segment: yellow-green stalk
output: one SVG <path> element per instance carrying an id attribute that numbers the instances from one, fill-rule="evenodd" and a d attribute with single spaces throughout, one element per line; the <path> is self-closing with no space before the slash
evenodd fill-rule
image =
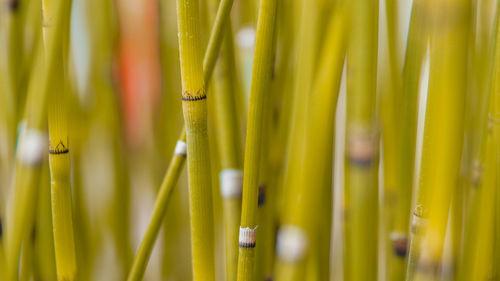
<path id="1" fill-rule="evenodd" d="M 308 108 L 304 106 L 309 100 L 309 96 L 312 86 L 316 65 L 319 36 L 318 26 L 319 24 L 319 8 L 316 1 L 301 0 L 294 1 L 295 9 L 294 19 L 301 24 L 293 31 L 298 32 L 298 36 L 295 38 L 297 58 L 294 67 L 294 71 L 295 79 L 293 83 L 291 109 L 289 120 L 288 138 L 286 143 L 287 147 L 285 163 L 285 173 L 283 181 L 283 194 L 280 206 L 282 211 L 288 209 L 287 205 L 291 202 L 296 193 L 297 183 L 297 177 L 302 167 L 300 161 L 294 161 L 303 157 L 304 150 L 305 120 L 303 117 L 307 112 Z"/>
<path id="2" fill-rule="evenodd" d="M 49 163 L 51 175 L 51 189 L 53 228 L 57 275 L 59 281 L 71 281 L 76 279 L 76 262 L 72 215 L 72 208 L 70 178 L 70 164 L 68 134 L 66 94 L 67 88 L 65 68 L 65 49 L 69 35 L 69 21 L 71 1 L 67 0 L 43 0 L 42 4 L 43 12 L 43 36 L 45 48 L 46 71 L 50 76 L 46 86 L 49 91 L 48 102 L 49 148 Z"/>
<path id="3" fill-rule="evenodd" d="M 199 8 L 198 1 L 177 0 L 177 13 L 182 85 L 182 102 L 187 138 L 187 158 L 190 199 L 191 233 L 193 280 L 214 280 L 215 276 L 214 259 L 214 238 L 211 182 L 208 137 L 207 132 L 207 117 L 206 90 L 203 75 L 203 67 L 201 47 Z"/>
<path id="4" fill-rule="evenodd" d="M 34 210 L 31 206 L 35 206 L 41 169 L 45 160 L 47 142 L 46 127 L 46 108 L 47 91 L 40 91 L 40 87 L 45 83 L 48 76 L 43 70 L 43 55 L 40 41 L 39 47 L 35 50 L 36 54 L 34 68 L 31 72 L 28 90 L 28 96 L 24 118 L 25 122 L 21 131 L 17 147 L 15 171 L 13 188 L 10 195 L 12 199 L 10 199 L 5 227 L 5 252 L 6 261 L 5 280 L 18 280 L 19 259 L 22 242 L 33 226 Z"/>
<path id="5" fill-rule="evenodd" d="M 127 280 L 141 280 L 143 275 L 153 247 L 168 204 L 171 193 L 180 175 L 184 161 L 178 161 L 182 156 L 175 154 L 170 164 L 160 189 L 151 220 L 146 231 L 146 234 L 142 241 L 137 254 L 134 260 L 131 271 Z M 215 25 L 210 37 L 210 41 L 205 54 L 203 66 L 206 71 L 204 73 L 204 81 L 205 85 L 209 83 L 210 76 L 216 63 L 210 63 L 211 58 L 217 58 L 213 53 L 218 53 L 221 45 L 219 42 L 222 41 L 224 33 L 218 30 L 226 27 L 222 24 Z M 186 140 L 184 129 L 178 141 L 179 145 L 179 150 L 181 149 Z M 217 14 L 222 14 L 226 17 L 230 14 L 225 11 L 226 6 L 219 6 Z M 224 18 L 218 17 L 220 22 L 224 22 Z"/>
<path id="6" fill-rule="evenodd" d="M 314 85 L 308 107 L 315 110 L 309 110 L 306 119 L 306 125 L 304 157 L 301 161 L 304 170 L 300 173 L 297 193 L 285 212 L 284 223 L 279 232 L 277 240 L 277 259 L 276 280 L 304 280 L 304 274 L 307 261 L 315 267 L 314 261 L 318 261 L 318 254 L 312 251 L 314 247 L 318 249 L 325 246 L 318 244 L 317 238 L 321 230 L 322 220 L 318 218 L 323 210 L 316 204 L 323 201 L 323 194 L 329 194 L 325 191 L 331 188 L 331 177 L 326 181 L 327 176 L 332 174 L 327 170 L 332 159 L 332 154 L 327 152 L 333 150 L 333 132 L 337 100 L 345 53 L 345 37 L 347 25 L 343 6 L 338 6 L 332 15 L 328 27 L 326 37 L 319 58 L 317 76 L 314 81 Z"/>
<path id="7" fill-rule="evenodd" d="M 238 227 L 240 223 L 241 211 L 241 198 L 243 174 L 242 170 L 242 153 L 239 124 L 235 98 L 238 92 L 236 81 L 236 70 L 234 52 L 234 47 L 231 24 L 228 20 L 224 27 L 224 37 L 220 53 L 218 64 L 215 69 L 214 80 L 214 96 L 216 127 L 218 150 L 221 170 L 219 176 L 221 193 L 223 200 L 223 215 L 225 250 L 226 280 L 236 280 L 238 253 Z"/>
<path id="8" fill-rule="evenodd" d="M 346 269 L 344 273 L 347 280 L 357 281 L 374 279 L 378 271 L 378 149 L 378 131 L 375 116 L 377 69 L 378 1 L 354 0 L 350 5 L 350 34 L 347 61 L 346 128 L 345 183 L 345 194 L 348 207 L 347 224 L 349 224 L 346 234 Z"/>
<path id="9" fill-rule="evenodd" d="M 259 8 L 259 14 L 258 18 L 255 49 L 250 94 L 245 153 L 243 191 L 242 213 L 240 230 L 239 235 L 239 251 L 237 281 L 247 281 L 254 280 L 255 249 L 256 241 L 258 197 L 259 169 L 261 154 L 261 148 L 264 123 L 263 125 L 264 118 L 263 109 L 268 101 L 270 81 L 272 73 L 273 67 L 274 52 L 272 51 L 275 28 L 275 20 L 277 4 L 277 0 L 261 0 Z"/>
<path id="10" fill-rule="evenodd" d="M 385 268 L 390 280 L 402 280 L 405 272 L 404 259 L 394 249 L 393 243 L 401 243 L 403 234 L 392 231 L 395 225 L 396 209 L 401 199 L 405 202 L 405 198 L 401 198 L 400 186 L 401 180 L 401 146 L 401 98 L 402 78 L 400 67 L 398 40 L 398 2 L 393 0 L 387 0 L 385 4 L 387 39 L 387 62 L 383 69 L 383 80 L 380 98 L 381 137 L 383 152 L 383 213 L 382 217 L 383 235 L 383 242 L 386 250 Z"/>
<path id="11" fill-rule="evenodd" d="M 35 275 L 36 280 L 57 280 L 55 261 L 54 244 L 52 230 L 51 205 L 50 194 L 50 174 L 48 164 L 46 160 L 42 169 L 42 173 L 40 177 L 39 193 L 38 194 L 35 230 L 35 266 L 36 270 Z"/>
<path id="12" fill-rule="evenodd" d="M 483 121 L 482 130 L 480 153 L 475 159 L 481 168 L 478 179 L 473 181 L 469 195 L 468 211 L 465 224 L 463 250 L 463 255 L 460 262 L 458 277 L 462 280 L 477 280 L 486 279 L 490 276 L 494 276 L 494 254 L 493 250 L 494 242 L 494 233 L 495 229 L 493 227 L 495 220 L 494 212 L 495 208 L 495 195 L 498 191 L 495 186 L 498 177 L 495 173 L 496 171 L 497 157 L 494 137 L 495 123 L 495 100 L 499 94 L 495 92 L 495 84 L 498 73 L 495 64 L 498 64 L 499 51 L 497 37 L 500 33 L 498 26 L 498 15 L 493 25 L 495 26 L 491 37 L 493 48 L 484 56 L 492 58 L 492 63 L 483 71 L 489 75 L 483 81 L 488 85 L 483 85 L 484 89 L 489 89 L 485 99 L 485 104 L 490 110 L 481 112 L 481 116 L 475 118 Z"/>
<path id="13" fill-rule="evenodd" d="M 447 0 L 436 3 L 430 3 L 428 12 L 431 26 L 430 74 L 425 121 L 419 184 L 419 193 L 415 206 L 413 227 L 418 229 L 412 239 L 411 243 L 417 243 L 411 253 L 406 280 L 433 280 L 439 277 L 446 229 L 452 194 L 454 193 L 459 174 L 463 134 L 463 120 L 466 85 L 468 22 L 469 4 L 467 0 Z"/>
<path id="14" fill-rule="evenodd" d="M 406 259 L 408 251 L 409 233 L 409 222 L 414 170 L 416 142 L 417 128 L 417 116 L 418 94 L 420 74 L 427 42 L 427 38 L 425 35 L 425 27 L 421 26 L 424 21 L 423 14 L 422 1 L 414 1 L 412 7 L 402 78 L 403 78 L 402 85 L 399 85 L 402 95 L 394 106 L 400 106 L 399 115 L 392 117 L 400 120 L 397 124 L 398 141 L 399 143 L 396 163 L 400 164 L 399 171 L 400 175 L 397 177 L 395 197 L 385 199 L 394 201 L 393 215 L 394 221 L 390 229 L 390 233 L 387 233 L 389 239 L 387 273 L 389 280 L 403 280 L 406 273 Z M 394 81 L 396 88 L 398 83 Z M 392 148 L 388 147 L 383 150 Z"/>
<path id="15" fill-rule="evenodd" d="M 152 217 L 143 239 L 138 250 L 133 264 L 127 280 L 132 281 L 142 280 L 143 276 L 157 236 L 167 208 L 171 193 L 177 182 L 183 167 L 186 156 L 186 132 L 183 130 L 177 144 L 169 166 L 159 191 L 155 204 Z"/>

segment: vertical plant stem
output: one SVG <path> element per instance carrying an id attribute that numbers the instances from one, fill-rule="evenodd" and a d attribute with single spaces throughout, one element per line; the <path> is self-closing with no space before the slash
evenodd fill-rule
<path id="1" fill-rule="evenodd" d="M 160 228 L 172 192 L 171 192 L 178 180 L 184 161 L 179 161 L 183 156 L 175 154 L 170 163 L 159 191 L 156 201 L 152 217 L 138 251 L 134 259 L 131 271 L 128 276 L 128 280 L 141 280 L 144 274 L 149 258 Z M 204 57 L 204 74 L 203 78 L 206 86 L 209 81 L 216 63 L 210 63 L 211 58 L 216 58 L 217 56 L 213 54 L 219 52 L 224 33 L 218 30 L 225 28 L 225 25 L 219 24 L 214 26 L 210 38 L 211 38 Z M 186 142 L 185 130 L 183 129 L 178 141 L 181 150 L 182 144 Z M 229 14 L 226 10 L 226 6 L 220 5 L 216 14 L 224 14 L 227 18 Z M 224 22 L 224 18 L 218 17 L 220 22 Z"/>
<path id="2" fill-rule="evenodd" d="M 443 252 L 444 240 L 451 200 L 451 195 L 455 192 L 455 188 L 458 177 L 461 155 L 463 131 L 463 119 L 466 83 L 468 25 L 468 0 L 451 0 L 438 3 L 431 3 L 428 10 L 430 18 L 431 30 L 430 76 L 426 110 L 424 136 L 419 183 L 419 192 L 423 196 L 417 197 L 416 208 L 417 226 L 420 230 L 412 237 L 417 244 L 412 255 L 412 261 L 408 266 L 408 273 L 407 280 L 420 280 L 425 277 L 431 280 L 438 278 L 441 267 L 441 256 Z"/>
<path id="3" fill-rule="evenodd" d="M 240 225 L 241 211 L 241 195 L 243 182 L 241 141 L 239 135 L 240 132 L 236 108 L 235 97 L 237 90 L 235 82 L 236 78 L 233 40 L 231 26 L 228 21 L 225 27 L 225 37 L 221 51 L 219 65 L 215 68 L 214 87 L 214 96 L 216 108 L 217 132 L 217 141 L 221 164 L 220 181 L 221 194 L 223 198 L 224 228 L 226 256 L 226 280 L 236 280 L 238 259 L 238 226 Z"/>
<path id="4" fill-rule="evenodd" d="M 321 235 L 323 219 L 319 219 L 323 211 L 317 202 L 324 202 L 322 197 L 331 186 L 331 177 L 325 181 L 331 173 L 328 169 L 331 165 L 332 155 L 333 145 L 333 132 L 337 100 L 345 54 L 345 38 L 347 30 L 346 18 L 344 14 L 345 10 L 343 6 L 338 6 L 332 15 L 328 26 L 325 40 L 319 57 L 317 75 L 314 80 L 310 102 L 308 107 L 314 109 L 307 112 L 306 119 L 304 157 L 302 162 L 303 170 L 300 174 L 298 188 L 293 201 L 288 205 L 289 209 L 285 211 L 284 224 L 279 231 L 277 243 L 277 263 L 276 276 L 277 280 L 303 280 L 305 268 L 308 261 L 314 268 L 318 268 L 319 254 L 312 249 L 324 247 L 317 239 Z M 314 269 L 311 273 L 317 274 Z"/>
<path id="5" fill-rule="evenodd" d="M 370 280 L 376 278 L 378 270 L 378 135 L 375 116 L 377 70 L 378 6 L 378 1 L 355 0 L 351 4 L 350 10 L 351 24 L 347 61 L 346 128 L 345 183 L 345 189 L 348 206 L 348 220 L 349 228 L 346 237 L 346 257 L 347 267 L 345 272 L 346 280 Z"/>
<path id="6" fill-rule="evenodd" d="M 252 74 L 248 118 L 245 153 L 243 191 L 242 213 L 240 230 L 239 235 L 239 254 L 237 280 L 241 281 L 254 280 L 254 265 L 257 225 L 258 190 L 259 178 L 259 170 L 264 122 L 264 115 L 263 110 L 269 99 L 268 94 L 273 67 L 273 41 L 275 29 L 275 20 L 277 4 L 277 0 L 261 0 L 259 8 L 259 13 L 257 26 L 256 41 Z"/>
<path id="7" fill-rule="evenodd" d="M 31 73 L 28 90 L 28 96 L 24 118 L 26 123 L 19 136 L 19 141 L 16 153 L 16 160 L 14 180 L 14 187 L 11 191 L 12 205 L 10 205 L 7 213 L 5 237 L 6 242 L 5 246 L 6 254 L 6 280 L 18 280 L 19 257 L 22 243 L 28 231 L 33 227 L 34 210 L 31 206 L 36 205 L 36 202 L 39 178 L 42 166 L 46 159 L 46 119 L 47 109 L 46 105 L 47 93 L 39 90 L 48 76 L 43 70 L 43 55 L 40 41 L 36 50 L 34 68 Z"/>
<path id="8" fill-rule="evenodd" d="M 211 182 L 207 128 L 207 116 L 206 93 L 203 71 L 200 30 L 199 8 L 198 1 L 177 0 L 177 14 L 179 34 L 179 45 L 181 66 L 182 88 L 182 102 L 187 138 L 187 158 L 190 200 L 191 229 L 193 273 L 193 280 L 215 280 L 214 255 L 214 238 Z"/>
<path id="9" fill-rule="evenodd" d="M 143 239 L 138 250 L 133 264 L 127 280 L 132 281 L 142 280 L 148 260 L 150 256 L 164 216 L 165 214 L 172 191 L 176 184 L 181 173 L 186 156 L 186 143 L 185 145 L 186 135 L 183 129 L 166 174 L 159 191 L 155 204 L 152 217 L 149 224 Z"/>
<path id="10" fill-rule="evenodd" d="M 46 88 L 51 90 L 48 99 L 49 141 L 49 163 L 51 175 L 51 186 L 52 208 L 54 241 L 57 273 L 58 280 L 70 281 L 76 279 L 76 260 L 72 217 L 70 177 L 70 165 L 66 97 L 67 85 L 64 79 L 66 75 L 64 62 L 66 61 L 65 54 L 67 54 L 65 47 L 69 36 L 69 21 L 71 1 L 65 0 L 54 1 L 50 0 L 42 0 L 44 26 L 43 31 L 46 54 L 46 71 L 50 76 Z M 62 77 L 63 81 L 57 81 Z"/>

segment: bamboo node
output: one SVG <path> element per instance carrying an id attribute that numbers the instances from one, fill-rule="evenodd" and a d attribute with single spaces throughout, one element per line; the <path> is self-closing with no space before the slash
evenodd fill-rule
<path id="1" fill-rule="evenodd" d="M 264 205 L 265 201 L 266 194 L 266 184 L 261 184 L 259 185 L 258 200 L 258 205 L 259 207 L 263 205 Z"/>
<path id="2" fill-rule="evenodd" d="M 65 145 L 64 144 L 62 140 L 58 141 L 60 142 L 54 147 L 55 148 L 49 147 L 49 154 L 55 154 L 53 155 L 61 154 L 65 154 L 69 152 L 69 150 L 67 146 Z"/>
<path id="3" fill-rule="evenodd" d="M 411 231 L 412 233 L 416 233 L 420 231 L 422 229 L 426 228 L 428 224 L 428 219 L 422 216 L 423 214 L 423 210 L 421 206 L 417 206 L 414 211 L 413 213 L 411 225 Z"/>
<path id="4" fill-rule="evenodd" d="M 286 225 L 281 227 L 278 233 L 277 240 L 277 254 L 280 259 L 284 261 L 292 263 L 299 262 L 304 257 L 308 247 L 308 243 L 306 235 L 302 229 L 296 226 L 292 225 Z"/>
<path id="5" fill-rule="evenodd" d="M 175 147 L 174 151 L 174 155 L 185 157 L 187 154 L 187 146 L 186 142 L 179 140 L 178 140 Z"/>
<path id="6" fill-rule="evenodd" d="M 184 101 L 195 101 L 204 100 L 207 98 L 204 87 L 202 88 L 197 91 L 196 95 L 193 96 L 190 92 L 186 91 L 183 92 L 182 99 Z"/>
<path id="7" fill-rule="evenodd" d="M 244 248 L 254 248 L 256 245 L 256 235 L 258 226 L 254 227 L 256 228 L 245 227 L 247 228 L 240 227 L 239 236 L 239 247 Z"/>
<path id="8" fill-rule="evenodd" d="M 19 1 L 17 0 L 9 0 L 7 4 L 8 7 L 11 12 L 14 12 L 18 10 L 19 6 Z"/>
<path id="9" fill-rule="evenodd" d="M 26 129 L 21 135 L 19 144 L 16 155 L 18 160 L 25 165 L 37 165 L 41 163 L 44 158 L 46 152 L 47 142 L 47 138 L 46 134 L 38 130 L 32 129 Z"/>
<path id="10" fill-rule="evenodd" d="M 377 140 L 375 134 L 369 132 L 359 131 L 353 132 L 353 133 L 349 135 L 347 145 L 347 156 L 351 163 L 356 165 L 363 166 L 369 166 L 372 164 L 375 157 L 377 153 Z"/>
<path id="11" fill-rule="evenodd" d="M 226 169 L 221 171 L 219 175 L 220 179 L 220 184 L 221 194 L 223 198 L 241 198 L 242 194 L 243 174 L 242 170 L 232 169 Z"/>
<path id="12" fill-rule="evenodd" d="M 390 239 L 392 243 L 394 253 L 399 257 L 403 258 L 406 257 L 407 253 L 408 245 L 408 237 L 406 233 L 398 232 L 391 232 L 390 235 Z"/>
<path id="13" fill-rule="evenodd" d="M 472 169 L 471 181 L 472 181 L 473 186 L 479 186 L 481 183 L 483 174 L 484 166 L 480 161 L 476 159 L 474 162 Z"/>

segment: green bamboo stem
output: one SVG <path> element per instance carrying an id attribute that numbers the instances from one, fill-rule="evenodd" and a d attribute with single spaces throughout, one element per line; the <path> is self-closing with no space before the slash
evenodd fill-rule
<path id="1" fill-rule="evenodd" d="M 431 26 L 430 76 L 425 121 L 424 136 L 419 184 L 419 192 L 423 195 L 417 198 L 416 205 L 420 213 L 415 215 L 420 223 L 418 232 L 414 234 L 412 243 L 420 241 L 412 254 L 408 269 L 407 280 L 421 280 L 427 278 L 431 281 L 439 277 L 441 266 L 441 256 L 443 252 L 445 234 L 452 195 L 455 191 L 456 183 L 458 179 L 462 145 L 464 109 L 466 82 L 468 25 L 468 1 L 445 1 L 441 3 L 432 3 L 428 6 Z"/>
<path id="2" fill-rule="evenodd" d="M 144 274 L 145 269 L 160 228 L 171 194 L 171 192 L 178 180 L 182 166 L 184 162 L 179 163 L 179 167 L 174 166 L 178 157 L 174 155 L 160 188 L 158 198 L 157 198 L 151 220 L 146 231 L 146 234 L 142 240 L 137 253 L 134 259 L 131 271 L 128 276 L 128 280 L 141 280 Z M 217 57 L 212 53 L 218 53 L 220 49 L 213 47 L 207 47 L 204 59 L 204 69 L 208 70 L 204 74 L 204 82 L 206 86 L 210 79 L 210 74 L 215 66 L 215 64 L 211 64 L 208 58 Z M 217 41 L 222 41 L 224 33 L 213 30 L 211 35 L 212 36 L 208 46 L 215 45 L 220 47 L 222 45 Z M 220 10 L 225 8 L 225 6 L 219 6 L 217 14 L 223 13 L 227 16 L 229 14 Z M 185 142 L 183 135 L 185 134 L 184 129 L 179 139 L 180 142 Z M 217 30 L 225 27 L 224 25 L 218 25 Z M 220 19 L 221 23 L 224 19 Z M 217 33 L 217 37 L 213 35 Z"/>
<path id="3" fill-rule="evenodd" d="M 388 233 L 390 244 L 388 260 L 388 278 L 391 280 L 403 280 L 406 273 L 406 260 L 408 249 L 409 233 L 408 235 L 411 198 L 413 187 L 413 181 L 415 157 L 418 93 L 420 74 L 422 66 L 426 43 L 426 38 L 422 24 L 423 20 L 422 5 L 422 1 L 414 1 L 411 12 L 407 44 L 403 72 L 403 82 L 400 86 L 403 94 L 398 103 L 401 108 L 398 116 L 392 118 L 401 119 L 396 125 L 400 135 L 399 142 L 400 142 L 397 162 L 400 166 L 400 174 L 396 183 L 396 198 L 389 198 L 396 201 L 394 208 L 395 211 L 394 220 L 390 233 Z M 393 61 L 391 68 L 395 67 Z M 398 87 L 396 82 L 393 87 Z"/>
<path id="4" fill-rule="evenodd" d="M 376 83 L 378 23 L 378 1 L 368 1 L 358 0 L 351 3 L 350 18 L 350 33 L 347 62 L 346 127 L 345 183 L 345 190 L 348 209 L 348 231 L 346 235 L 346 269 L 344 273 L 347 280 L 371 280 L 376 278 L 378 269 L 378 135 L 375 117 Z"/>
<path id="5" fill-rule="evenodd" d="M 210 80 L 205 77 L 211 77 L 219 52 L 222 42 L 223 35 L 225 34 L 225 30 L 224 25 L 227 24 L 230 13 L 234 0 L 221 0 L 215 18 L 207 47 L 206 54 L 203 61 L 203 65 L 205 81 Z"/>
<path id="6" fill-rule="evenodd" d="M 283 201 L 281 210 L 289 210 L 288 203 L 293 202 L 298 186 L 298 176 L 302 167 L 302 163 L 294 160 L 303 158 L 304 152 L 305 121 L 303 117 L 307 114 L 307 107 L 302 105 L 308 104 L 309 98 L 308 94 L 311 90 L 316 66 L 316 61 L 317 57 L 316 52 L 318 48 L 319 34 L 318 28 L 319 22 L 318 16 L 319 10 L 316 1 L 296 0 L 293 5 L 297 8 L 293 11 L 299 15 L 294 15 L 297 21 L 301 23 L 297 28 L 298 34 L 296 38 L 297 50 L 297 60 L 294 71 L 295 78 L 293 88 L 293 93 L 291 107 L 291 112 L 289 118 L 289 127 L 285 164 L 285 173 L 283 181 Z M 280 216 L 284 216 L 283 212 Z"/>
<path id="7" fill-rule="evenodd" d="M 43 71 L 42 49 L 40 44 L 38 44 L 34 66 L 29 82 L 27 107 L 24 118 L 26 126 L 21 132 L 17 152 L 15 172 L 14 178 L 15 180 L 11 194 L 12 204 L 9 208 L 6 223 L 5 239 L 6 241 L 5 249 L 6 263 L 6 280 L 18 280 L 18 264 L 22 242 L 26 232 L 32 228 L 34 213 L 33 208 L 27 206 L 36 206 L 37 190 L 37 186 L 42 165 L 45 159 L 46 133 L 45 121 L 47 109 L 46 105 L 47 93 L 45 92 L 40 93 L 39 88 L 46 78 Z"/>
<path id="8" fill-rule="evenodd" d="M 44 25 L 43 31 L 46 57 L 46 72 L 50 75 L 45 90 L 50 91 L 48 98 L 49 140 L 49 163 L 51 174 L 52 208 L 54 240 L 57 274 L 58 280 L 76 280 L 76 260 L 71 206 L 70 165 L 68 135 L 66 95 L 67 85 L 64 79 L 66 75 L 64 62 L 67 51 L 67 41 L 69 37 L 69 21 L 71 1 L 56 1 L 44 0 L 42 4 Z M 58 81 L 62 76 L 63 82 Z"/>
<path id="9" fill-rule="evenodd" d="M 314 80 L 314 85 L 308 107 L 315 109 L 308 111 L 306 118 L 305 144 L 304 157 L 302 162 L 303 168 L 300 177 L 296 197 L 285 214 L 284 223 L 278 235 L 276 280 L 303 280 L 306 267 L 309 262 L 312 267 L 307 269 L 308 275 L 319 276 L 318 266 L 314 261 L 319 262 L 319 254 L 312 251 L 315 243 L 320 243 L 315 238 L 320 236 L 321 228 L 325 227 L 322 220 L 318 219 L 322 212 L 317 202 L 322 200 L 323 194 L 327 194 L 326 190 L 331 188 L 331 165 L 332 155 L 333 145 L 333 131 L 336 106 L 345 53 L 346 19 L 344 15 L 345 9 L 339 5 L 331 16 L 322 50 L 319 57 L 317 75 Z M 316 244 L 317 251 L 326 245 Z M 300 249 L 294 252 L 289 249 Z"/>
<path id="10" fill-rule="evenodd" d="M 214 92 L 217 140 L 221 171 L 220 174 L 220 180 L 221 194 L 223 198 L 224 229 L 226 256 L 226 280 L 236 280 L 237 270 L 238 248 L 238 227 L 240 223 L 241 211 L 242 167 L 242 156 L 241 141 L 239 136 L 240 130 L 239 128 L 235 97 L 237 90 L 235 83 L 235 64 L 233 40 L 231 26 L 229 22 L 225 25 L 225 37 L 221 51 L 220 60 L 215 70 L 214 85 Z M 237 178 L 226 178 L 232 175 Z"/>
<path id="11" fill-rule="evenodd" d="M 483 56 L 492 58 L 490 65 L 484 65 L 487 69 L 482 71 L 489 74 L 483 81 L 488 85 L 482 85 L 483 89 L 489 89 L 484 102 L 490 110 L 481 112 L 482 116 L 475 118 L 483 121 L 482 130 L 477 130 L 482 132 L 480 154 L 475 158 L 481 169 L 477 180 L 473 180 L 469 196 L 467 219 L 465 223 L 465 230 L 463 248 L 463 255 L 460 262 L 460 271 L 457 276 L 462 280 L 477 279 L 484 279 L 494 275 L 493 253 L 487 253 L 492 249 L 494 229 L 490 227 L 494 224 L 494 194 L 499 191 L 495 189 L 495 181 L 497 181 L 495 173 L 495 162 L 494 129 L 495 101 L 497 93 L 495 93 L 495 75 L 497 70 L 495 69 L 500 52 L 498 50 L 498 30 L 493 29 L 491 35 L 492 47 L 489 53 Z M 493 25 L 498 27 L 498 14 Z"/>
<path id="12" fill-rule="evenodd" d="M 382 128 L 381 135 L 383 150 L 383 185 L 384 189 L 383 214 L 383 234 L 386 251 L 385 268 L 389 280 L 402 280 L 405 273 L 405 268 L 404 258 L 401 258 L 400 251 L 395 251 L 395 245 L 401 247 L 405 251 L 406 247 L 398 244 L 403 244 L 405 234 L 395 231 L 395 220 L 397 212 L 398 203 L 402 201 L 405 202 L 405 198 L 400 197 L 403 193 L 400 186 L 402 173 L 401 172 L 401 162 L 402 158 L 400 156 L 402 143 L 401 138 L 402 125 L 401 118 L 401 102 L 402 78 L 398 53 L 399 51 L 397 40 L 398 30 L 398 2 L 391 0 L 385 2 L 385 6 L 387 29 L 387 45 L 388 65 L 385 71 L 385 77 L 380 102 L 380 111 Z"/>
<path id="13" fill-rule="evenodd" d="M 495 227 L 494 258 L 493 256 L 494 267 L 493 278 L 500 278 L 500 175 L 500 102 L 500 30 L 500 17 L 499 2 L 497 2 L 497 18 L 495 55 L 494 60 L 495 60 L 492 75 L 493 79 L 491 83 L 491 89 L 494 94 L 492 99 L 493 107 L 493 114 L 490 115 L 490 118 L 493 122 L 493 129 L 494 146 L 496 149 L 496 190 L 496 210 Z"/>
<path id="14" fill-rule="evenodd" d="M 172 191 L 176 184 L 181 173 L 186 156 L 185 146 L 186 134 L 184 130 L 183 130 L 179 139 L 178 145 L 169 166 L 159 191 L 151 219 L 145 234 L 138 250 L 133 264 L 127 280 L 142 280 L 143 276 L 157 236 L 171 196 Z"/>
<path id="15" fill-rule="evenodd" d="M 36 233 L 35 238 L 35 280 L 57 280 L 55 261 L 54 244 L 52 230 L 51 205 L 50 194 L 50 174 L 47 160 L 44 162 L 40 179 L 40 183 L 37 204 L 37 211 L 35 229 Z"/>
<path id="16" fill-rule="evenodd" d="M 199 13 L 198 1 L 189 1 L 177 0 L 177 14 L 179 34 L 179 44 L 181 67 L 183 111 L 186 129 L 187 139 L 188 178 L 189 180 L 191 227 L 193 274 L 193 280 L 215 280 L 213 211 L 208 138 L 207 133 L 207 114 L 206 91 L 203 73 L 203 65 L 202 61 Z"/>
<path id="17" fill-rule="evenodd" d="M 277 0 L 262 0 L 260 3 L 256 37 L 256 44 L 255 48 L 249 106 L 245 154 L 242 209 L 241 224 L 239 236 L 239 252 L 237 280 L 241 281 L 248 280 L 253 280 L 254 276 L 255 252 L 257 224 L 258 190 L 262 139 L 264 124 L 263 125 L 264 117 L 263 110 L 268 101 L 268 93 L 273 67 L 273 41 L 275 29 L 275 20 L 277 4 Z"/>

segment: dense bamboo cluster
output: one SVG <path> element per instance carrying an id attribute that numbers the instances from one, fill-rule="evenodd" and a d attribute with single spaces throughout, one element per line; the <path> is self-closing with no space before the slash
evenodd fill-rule
<path id="1" fill-rule="evenodd" d="M 460 281 L 500 279 L 500 0 L 441 0 L 289 0 L 2 0 L 0 7 L 0 280 L 12 281 L 171 280 L 283 281 L 370 280 L 407 281 Z"/>

